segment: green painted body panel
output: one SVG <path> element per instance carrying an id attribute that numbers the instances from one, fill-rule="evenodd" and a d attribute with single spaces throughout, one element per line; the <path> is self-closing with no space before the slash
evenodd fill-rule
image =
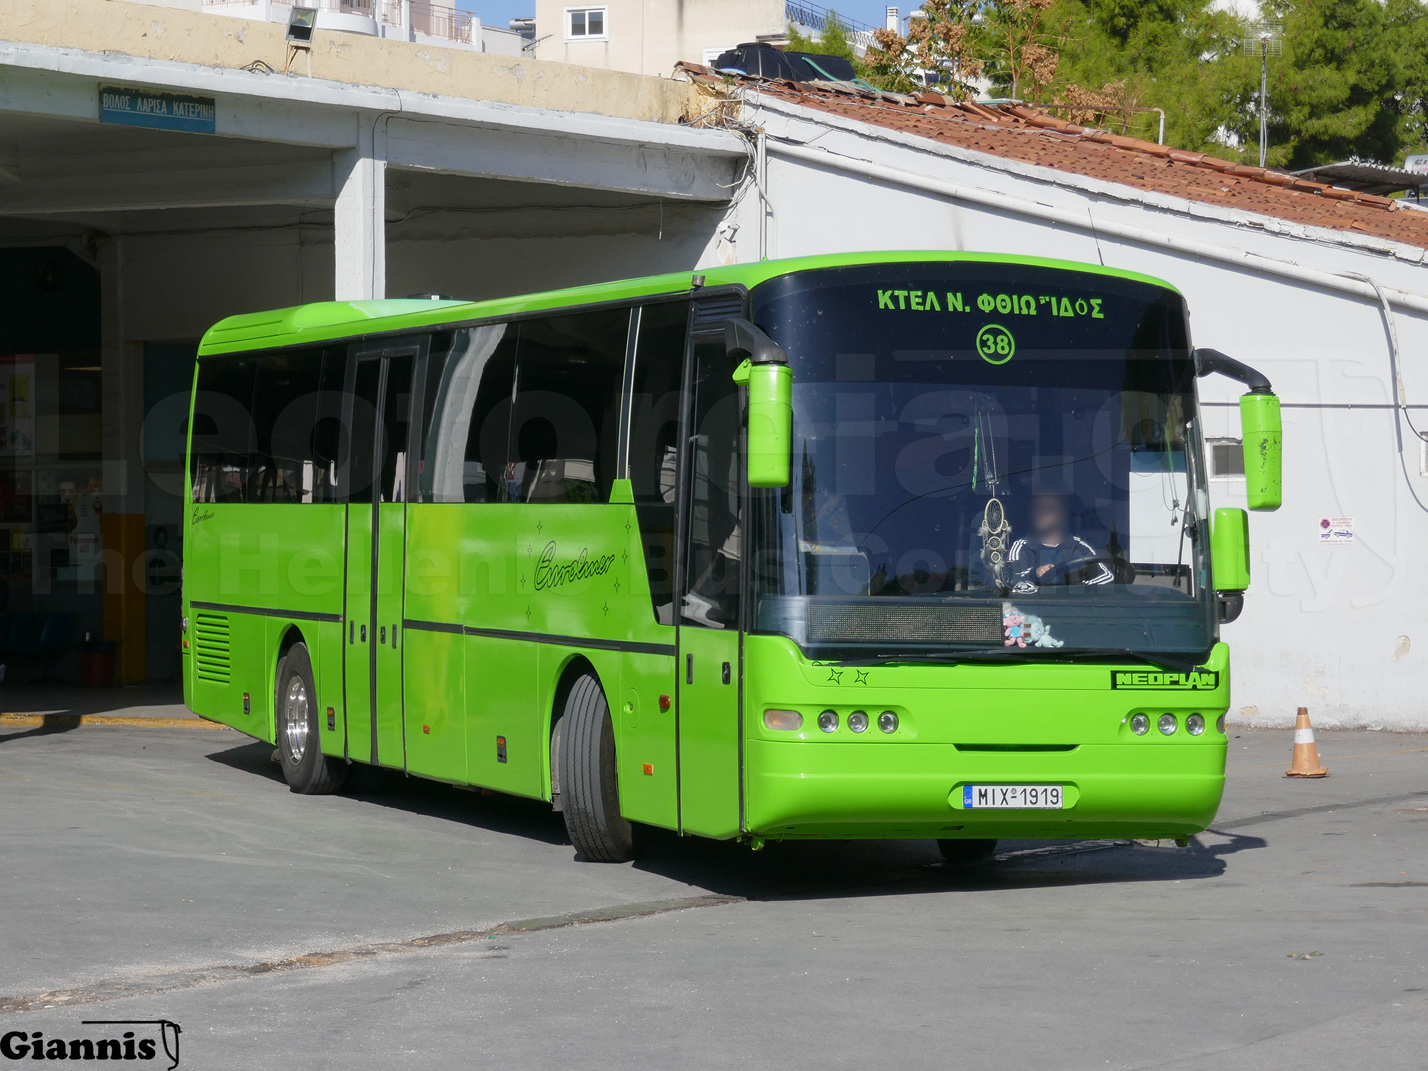
<path id="1" fill-rule="evenodd" d="M 682 830 L 718 838 L 732 837 L 740 831 L 738 797 L 740 747 L 739 724 L 740 638 L 737 631 L 685 626 L 679 629 L 679 733 Z M 722 666 L 729 665 L 729 678 L 726 684 Z"/>
<path id="2" fill-rule="evenodd" d="M 1217 644 L 1205 668 L 1214 685 L 1111 687 L 1115 669 L 1145 674 L 1142 664 L 881 665 L 859 670 L 812 662 L 784 637 L 660 624 L 655 617 L 631 488 L 618 482 L 608 505 L 407 504 L 379 506 L 376 622 L 372 622 L 372 508 L 364 505 L 191 505 L 185 548 L 185 698 L 192 709 L 264 740 L 273 741 L 273 694 L 279 649 L 297 631 L 310 647 L 322 711 L 322 750 L 360 762 L 372 758 L 371 658 L 376 657 L 377 760 L 415 774 L 537 798 L 551 797 L 550 733 L 565 679 L 592 671 L 604 687 L 615 729 L 622 809 L 631 820 L 713 837 L 844 837 L 1173 836 L 1204 830 L 1221 800 L 1226 742 L 1215 721 L 1229 706 L 1229 654 Z M 408 301 L 336 303 L 226 319 L 204 337 L 203 356 L 393 333 L 586 304 L 690 293 L 695 277 L 679 274 L 482 303 Z M 1021 263 L 1127 278 L 1173 289 L 1158 280 L 1081 264 L 959 253 L 893 252 L 831 256 L 709 269 L 699 285 L 749 287 L 796 270 L 903 261 L 981 261 Z M 967 812 L 961 805 L 961 785 L 1064 784 L 1068 806 L 1060 811 Z M 1210 728 L 1200 737 L 1131 734 L 1128 719 L 1136 712 L 1202 714 Z M 803 712 L 801 731 L 766 730 L 761 711 L 773 707 Z M 845 728 L 852 710 L 866 710 L 875 725 L 859 736 Z M 840 712 L 840 731 L 824 735 L 815 720 L 824 708 Z M 884 709 L 898 713 L 898 732 L 880 733 L 875 720 Z M 365 642 L 351 626 L 370 623 Z"/>
<path id="3" fill-rule="evenodd" d="M 1240 397 L 1240 408 L 1248 506 L 1251 510 L 1274 511 L 1282 504 L 1282 422 L 1280 399 L 1274 394 L 1248 393 Z"/>
<path id="4" fill-rule="evenodd" d="M 1236 508 L 1217 508 L 1214 513 L 1211 539 L 1213 587 L 1221 591 L 1245 591 L 1250 585 L 1250 566 L 1248 516 L 1244 510 Z"/>
<path id="5" fill-rule="evenodd" d="M 1229 703 L 1228 648 L 1219 643 L 1204 668 L 1218 674 L 1217 687 L 1194 691 L 1112 689 L 1112 666 L 1054 664 L 873 667 L 863 671 L 809 663 L 791 642 L 780 637 L 748 636 L 745 642 L 747 830 L 772 837 L 827 836 L 987 837 L 1172 836 L 1203 830 L 1214 816 L 1223 790 L 1226 738 L 1213 727 Z M 1015 784 L 1068 785 L 1068 807 L 1060 811 L 963 811 L 956 793 L 961 785 Z M 1201 737 L 1132 734 L 1128 719 L 1139 710 L 1152 715 L 1202 713 L 1210 727 Z M 801 731 L 767 730 L 760 715 L 769 708 L 798 710 L 805 716 Z M 859 736 L 846 729 L 848 713 L 865 710 L 875 725 Z M 831 735 L 817 729 L 816 715 L 827 708 L 839 712 L 840 729 Z M 878 714 L 888 709 L 899 715 L 898 732 L 885 735 L 875 727 Z"/>
<path id="6" fill-rule="evenodd" d="M 185 652 L 186 701 L 193 710 L 271 742 L 277 649 L 290 630 L 297 629 L 313 650 L 316 682 L 322 703 L 334 706 L 333 683 L 340 689 L 340 665 L 331 665 L 331 651 L 317 641 L 324 623 L 306 618 L 313 614 L 341 615 L 343 607 L 343 506 L 331 505 L 293 507 L 284 505 L 191 504 L 185 546 L 184 610 L 190 621 L 190 646 Z M 227 638 L 215 646 L 226 649 L 230 668 L 225 682 L 204 673 L 198 656 L 208 619 L 217 619 Z M 243 714 L 243 693 L 249 694 L 251 713 Z M 219 609 L 193 607 L 192 603 L 215 604 Z M 329 633 L 339 626 L 326 623 Z"/>

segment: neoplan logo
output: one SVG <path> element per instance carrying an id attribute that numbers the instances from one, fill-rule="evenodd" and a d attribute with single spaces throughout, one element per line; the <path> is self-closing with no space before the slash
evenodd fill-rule
<path id="1" fill-rule="evenodd" d="M 179 1026 L 173 1021 L 160 1019 L 131 1021 L 83 1021 L 81 1025 L 108 1028 L 86 1033 L 90 1036 L 71 1038 L 48 1038 L 42 1032 L 11 1031 L 0 1036 L 0 1053 L 6 1060 L 57 1061 L 152 1061 L 159 1057 L 160 1052 L 170 1060 L 166 1071 L 179 1067 Z"/>
<path id="2" fill-rule="evenodd" d="M 1207 691 L 1217 689 L 1219 682 L 1219 673 L 1215 671 L 1195 670 L 1188 672 L 1152 671 L 1111 671 L 1111 688 L 1118 689 Z"/>

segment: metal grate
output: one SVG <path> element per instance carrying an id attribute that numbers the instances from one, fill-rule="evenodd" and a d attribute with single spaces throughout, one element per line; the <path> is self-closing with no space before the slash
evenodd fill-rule
<path id="1" fill-rule="evenodd" d="M 999 606 L 966 606 L 889 604 L 874 600 L 863 603 L 814 603 L 809 606 L 808 640 L 816 644 L 863 642 L 917 644 L 968 643 L 997 646 L 1003 643 L 1002 611 Z"/>
<path id="2" fill-rule="evenodd" d="M 195 617 L 196 674 L 199 680 L 226 685 L 231 681 L 231 652 L 230 623 L 227 615 L 199 612 Z"/>
<path id="3" fill-rule="evenodd" d="M 694 322 L 696 326 L 702 324 L 725 319 L 742 317 L 744 313 L 744 304 L 743 295 L 738 293 L 729 293 L 696 302 L 694 312 Z"/>

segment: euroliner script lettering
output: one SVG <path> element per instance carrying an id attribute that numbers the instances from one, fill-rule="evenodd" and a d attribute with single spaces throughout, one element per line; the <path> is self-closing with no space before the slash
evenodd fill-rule
<path id="1" fill-rule="evenodd" d="M 1195 670 L 1188 672 L 1152 671 L 1111 671 L 1111 688 L 1116 689 L 1174 689 L 1200 691 L 1217 689 L 1219 682 L 1219 673 L 1215 671 Z"/>
<path id="2" fill-rule="evenodd" d="M 538 591 L 557 588 L 569 583 L 605 575 L 615 560 L 613 554 L 602 555 L 594 558 L 590 558 L 588 548 L 582 548 L 575 558 L 561 563 L 555 562 L 556 542 L 551 540 L 543 549 L 535 569 L 534 587 Z"/>

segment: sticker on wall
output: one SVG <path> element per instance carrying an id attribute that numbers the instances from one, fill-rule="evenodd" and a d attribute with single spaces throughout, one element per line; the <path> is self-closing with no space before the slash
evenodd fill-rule
<path id="1" fill-rule="evenodd" d="M 1354 543 L 1354 517 L 1322 517 L 1319 521 L 1319 544 L 1324 545 L 1345 545 Z"/>

